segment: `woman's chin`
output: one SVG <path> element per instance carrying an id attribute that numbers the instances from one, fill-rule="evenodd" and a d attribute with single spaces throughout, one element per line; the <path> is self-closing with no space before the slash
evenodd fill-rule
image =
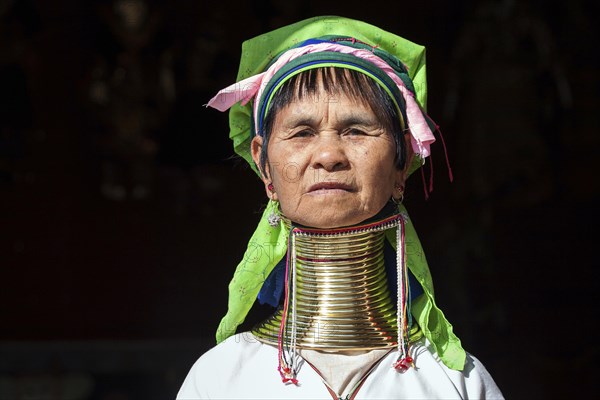
<path id="1" fill-rule="evenodd" d="M 345 212 L 339 209 L 326 209 L 314 210 L 311 214 L 295 215 L 287 217 L 296 224 L 308 227 L 320 229 L 329 229 L 346 227 L 358 224 L 373 216 L 358 214 L 349 210 Z"/>
<path id="2" fill-rule="evenodd" d="M 346 192 L 343 194 L 336 194 L 303 196 L 301 201 L 290 207 L 289 203 L 282 200 L 281 207 L 283 214 L 290 220 L 296 224 L 308 227 L 323 229 L 339 228 L 356 225 L 374 216 L 382 209 L 386 202 L 386 199 L 373 196 L 365 202 L 360 196 L 355 193 Z"/>

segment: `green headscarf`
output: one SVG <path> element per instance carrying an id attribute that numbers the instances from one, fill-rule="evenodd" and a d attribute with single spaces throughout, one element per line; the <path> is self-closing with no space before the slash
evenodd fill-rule
<path id="1" fill-rule="evenodd" d="M 331 35 L 348 36 L 372 45 L 397 57 L 406 66 L 415 89 L 417 102 L 424 111 L 426 105 L 427 95 L 425 60 L 425 48 L 366 23 L 341 17 L 328 16 L 311 18 L 254 38 L 243 43 L 241 60 L 237 82 L 264 71 L 278 55 L 306 40 Z M 275 227 L 268 224 L 268 217 L 278 205 L 270 200 L 257 227 L 250 240 L 243 258 L 237 267 L 229 287 L 228 311 L 221 321 L 216 336 L 218 343 L 235 333 L 237 328 L 245 319 L 263 284 L 273 269 L 286 254 L 289 231 L 281 224 Z M 452 327 L 435 303 L 432 280 L 422 247 L 410 219 L 406 225 L 406 258 L 408 267 L 423 288 L 424 293 L 412 303 L 411 312 L 427 339 L 431 342 L 443 363 L 450 368 L 461 371 L 464 367 L 466 356 L 459 339 L 454 335 Z M 249 163 L 255 172 L 259 173 L 252 159 L 250 149 L 252 125 L 252 103 L 242 105 L 237 103 L 229 110 L 230 137 L 233 141 L 235 151 Z M 389 230 L 388 237 L 390 243 L 395 246 L 395 230 Z M 411 167 L 411 172 L 421 164 L 418 159 Z"/>

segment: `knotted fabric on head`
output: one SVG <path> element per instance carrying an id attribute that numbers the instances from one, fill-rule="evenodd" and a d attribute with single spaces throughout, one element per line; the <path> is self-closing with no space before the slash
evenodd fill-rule
<path id="1" fill-rule="evenodd" d="M 355 38 L 330 36 L 306 41 L 296 47 L 286 51 L 263 73 L 257 74 L 236 83 L 222 90 L 209 101 L 208 106 L 224 111 L 239 102 L 243 106 L 253 99 L 253 116 L 254 124 L 251 128 L 253 134 L 262 134 L 262 122 L 268 111 L 270 100 L 279 86 L 292 76 L 308 69 L 330 66 L 354 69 L 369 75 L 387 91 L 397 107 L 399 116 L 406 116 L 407 121 L 402 121 L 404 126 L 408 123 L 413 152 L 422 159 L 430 155 L 430 146 L 436 139 L 415 97 L 414 89 L 405 67 L 397 58 L 387 54 L 388 62 L 380 57 L 384 52 L 374 46 L 370 49 L 360 48 L 366 45 L 362 42 L 357 42 Z M 377 79 L 377 72 L 392 81 L 387 85 L 385 80 Z"/>
<path id="2" fill-rule="evenodd" d="M 254 134 L 261 133 L 261 122 L 268 109 L 270 99 L 282 82 L 276 79 L 285 79 L 309 68 L 327 66 L 355 69 L 373 78 L 392 97 L 405 126 L 409 130 L 413 150 L 417 155 L 409 169 L 409 173 L 418 168 L 430 153 L 430 146 L 435 139 L 432 130 L 435 126 L 424 112 L 427 98 L 425 59 L 425 48 L 363 22 L 340 17 L 316 17 L 287 26 L 243 42 L 241 61 L 236 84 L 222 90 L 207 104 L 222 111 L 229 109 L 230 133 L 236 153 L 245 159 L 258 174 L 259 172 L 251 157 L 250 145 Z M 282 223 L 274 227 L 267 222 L 276 204 L 269 202 L 254 234 L 229 286 L 229 299 L 228 310 L 217 331 L 217 343 L 234 334 L 237 328 L 244 320 L 269 274 L 286 253 L 289 233 Z M 418 238 L 412 224 L 408 221 L 406 231 L 406 264 L 423 288 L 424 293 L 413 303 L 411 312 L 425 335 L 435 348 L 440 358 L 449 368 L 460 370 L 464 368 L 466 355 L 450 324 L 435 304 L 433 287 L 428 266 Z M 395 244 L 395 238 L 388 237 L 390 243 Z"/>

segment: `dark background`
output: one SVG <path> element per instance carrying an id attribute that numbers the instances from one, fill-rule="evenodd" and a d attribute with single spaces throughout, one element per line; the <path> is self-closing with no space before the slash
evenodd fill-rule
<path id="1" fill-rule="evenodd" d="M 332 14 L 365 20 L 428 47 L 429 112 L 443 130 L 456 182 L 448 183 L 442 146 L 434 146 L 435 190 L 426 202 L 419 173 L 410 179 L 406 201 L 428 256 L 439 303 L 467 349 L 483 361 L 508 399 L 549 399 L 582 398 L 598 393 L 597 274 L 596 242 L 598 185 L 599 79 L 597 11 L 594 1 L 423 1 L 417 2 L 351 1 L 228 2 L 156 1 L 0 0 L 0 399 L 88 399 L 109 400 L 173 398 L 193 361 L 212 344 L 216 325 L 226 309 L 226 286 L 266 202 L 261 184 L 245 164 L 231 156 L 226 115 L 202 107 L 215 92 L 235 80 L 242 40 L 310 16 Z"/>

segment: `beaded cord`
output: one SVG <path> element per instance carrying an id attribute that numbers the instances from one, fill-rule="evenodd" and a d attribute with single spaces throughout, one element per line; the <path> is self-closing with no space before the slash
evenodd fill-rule
<path id="1" fill-rule="evenodd" d="M 392 365 L 397 371 L 402 372 L 406 371 L 409 367 L 413 365 L 413 360 L 409 353 L 408 345 L 409 341 L 408 326 L 408 314 L 409 314 L 407 298 L 410 298 L 408 279 L 408 273 L 405 256 L 405 217 L 401 215 L 399 221 L 397 228 L 397 324 L 398 329 L 397 334 L 398 358 Z"/>

